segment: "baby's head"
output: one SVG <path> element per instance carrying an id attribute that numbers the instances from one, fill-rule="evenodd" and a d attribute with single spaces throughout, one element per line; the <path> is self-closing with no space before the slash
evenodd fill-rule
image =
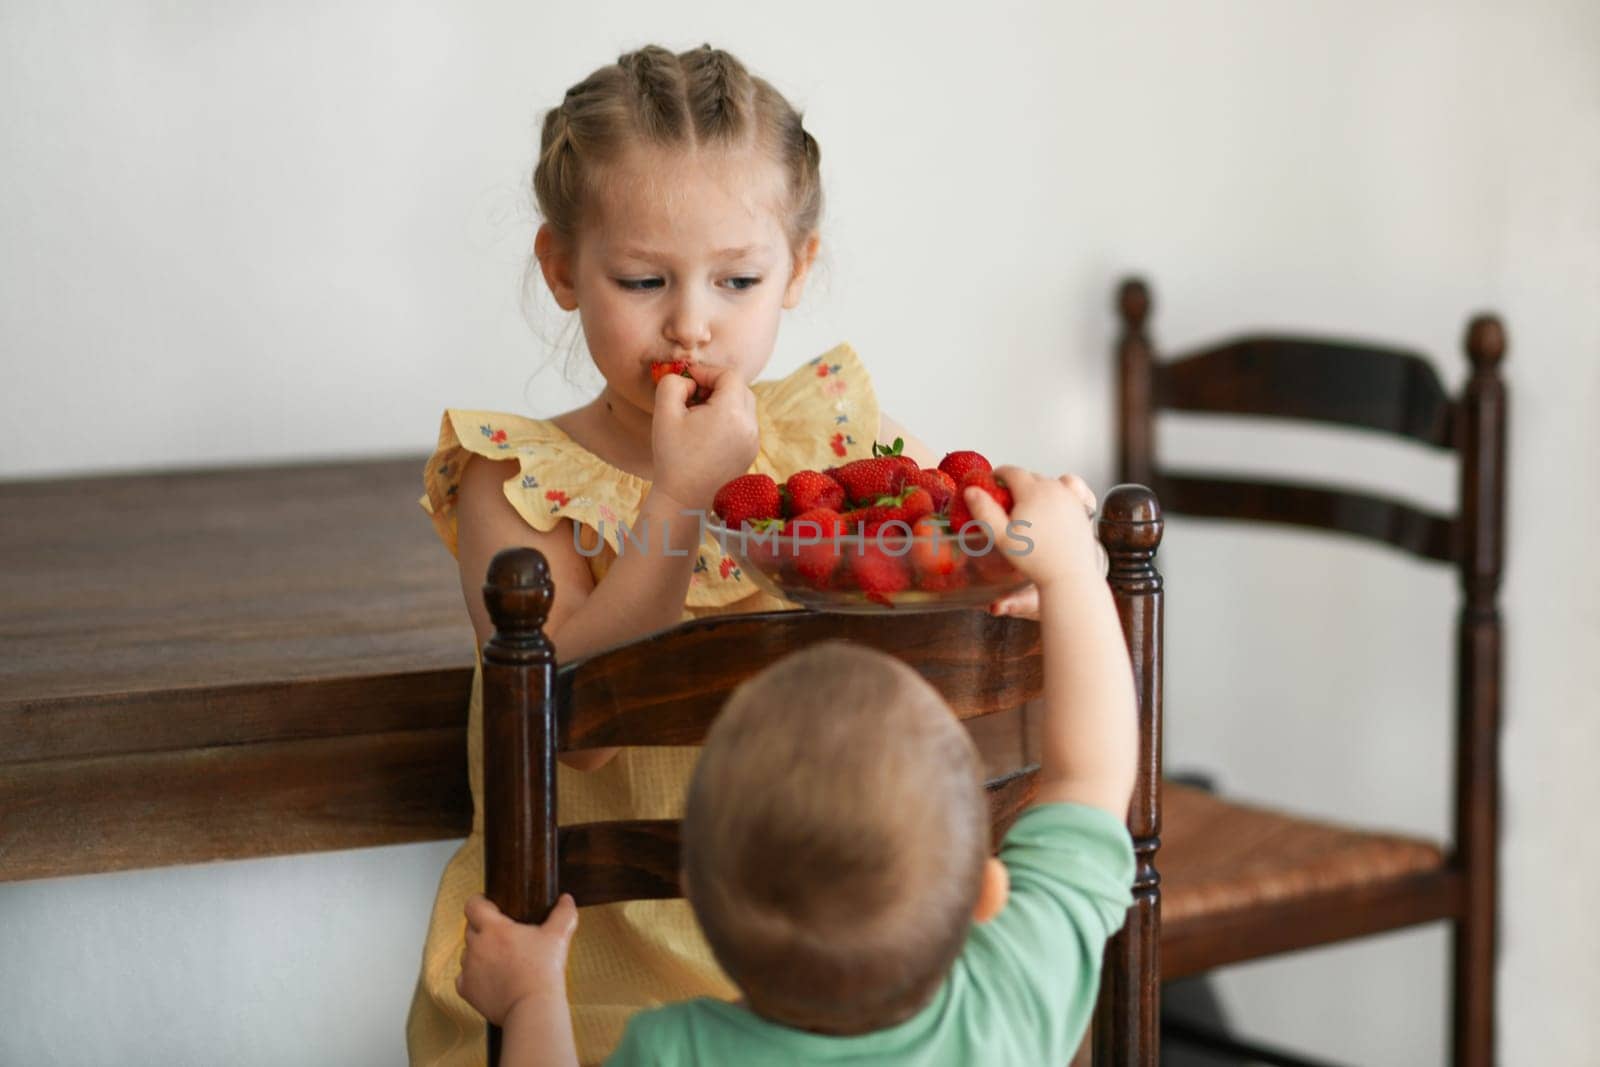
<path id="1" fill-rule="evenodd" d="M 649 411 L 654 401 L 650 362 L 678 359 L 736 366 L 752 381 L 772 354 L 781 309 L 796 306 L 816 251 L 823 203 L 817 142 L 802 128 L 802 116 L 767 81 L 751 75 L 733 55 L 706 46 L 679 54 L 651 45 L 623 55 L 568 89 L 563 103 L 546 114 L 532 187 L 543 221 L 534 252 L 559 307 L 579 311 L 588 348 L 609 384 L 630 402 Z"/>
<path id="2" fill-rule="evenodd" d="M 788 1026 L 834 1034 L 862 1033 L 899 1023 L 928 1002 L 958 955 L 973 919 L 996 911 L 1004 898 L 1003 868 L 988 858 L 990 837 L 980 760 L 968 734 L 935 689 L 907 665 L 876 650 L 829 640 L 786 657 L 737 688 L 710 732 L 691 783 L 683 827 L 683 887 L 714 954 L 757 1014 Z"/>

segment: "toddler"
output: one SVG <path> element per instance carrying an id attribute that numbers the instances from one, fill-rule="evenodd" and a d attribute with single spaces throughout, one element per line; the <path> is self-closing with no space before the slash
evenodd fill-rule
<path id="1" fill-rule="evenodd" d="M 1122 925 L 1130 900 L 1135 858 L 1124 821 L 1136 773 L 1137 731 L 1131 664 L 1086 516 L 1093 498 L 1078 478 L 1053 480 L 1005 466 L 997 472 L 1014 493 L 1013 520 L 1030 524 L 1033 549 L 1012 558 L 1037 589 L 1044 663 L 1044 724 L 1038 794 L 991 859 L 980 760 L 965 730 L 928 682 L 893 657 L 840 642 L 825 642 L 786 657 L 737 689 L 711 729 L 690 788 L 683 824 L 681 885 L 717 959 L 738 986 L 739 1003 L 703 997 L 641 1013 L 632 1019 L 610 1065 L 801 1064 L 1037 1065 L 1068 1062 L 1081 1040 L 1095 1002 L 1104 943 Z M 506 1066 L 575 1063 L 562 974 L 567 940 L 581 924 L 566 895 L 542 926 L 514 924 L 480 894 L 467 904 L 468 935 L 460 991 L 504 1029 Z M 981 490 L 969 489 L 973 516 L 1002 531 L 1007 517 Z"/>

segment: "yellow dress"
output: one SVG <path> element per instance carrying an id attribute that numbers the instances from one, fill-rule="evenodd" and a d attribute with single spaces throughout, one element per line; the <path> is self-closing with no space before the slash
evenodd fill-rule
<path id="1" fill-rule="evenodd" d="M 591 528 L 582 543 L 595 545 L 594 531 L 602 530 L 607 547 L 586 559 L 598 583 L 617 553 L 617 523 L 632 524 L 650 483 L 610 465 L 577 444 L 552 422 L 501 413 L 450 409 L 443 416 L 438 447 L 424 471 L 425 493 L 419 501 L 453 556 L 457 550 L 455 495 L 463 469 L 474 455 L 519 460 L 519 474 L 504 482 L 505 496 L 529 525 L 549 532 L 564 518 Z M 737 991 L 717 966 L 685 901 L 630 901 L 583 908 L 568 962 L 568 987 L 580 1060 L 597 1064 L 614 1048 L 630 1015 L 666 1002 L 704 995 L 734 1000 Z M 462 1067 L 485 1064 L 485 1021 L 454 990 L 464 940 L 466 899 L 484 888 L 482 852 L 481 659 L 474 673 L 468 724 L 468 772 L 474 808 L 472 831 L 442 872 L 407 1024 L 407 1046 L 412 1067 Z M 843 343 L 779 380 L 754 383 L 761 445 L 751 469 L 781 481 L 800 468 L 821 469 L 871 455 L 880 415 L 872 385 L 853 348 Z M 697 748 L 632 748 L 593 773 L 558 766 L 558 814 L 562 824 L 602 820 L 679 818 Z M 797 605 L 758 590 L 708 534 L 702 544 L 683 610 L 684 621 L 709 614 L 787 609 Z"/>

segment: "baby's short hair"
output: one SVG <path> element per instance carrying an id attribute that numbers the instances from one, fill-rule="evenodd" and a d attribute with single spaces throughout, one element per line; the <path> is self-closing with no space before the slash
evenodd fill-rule
<path id="1" fill-rule="evenodd" d="M 825 641 L 785 657 L 738 687 L 710 731 L 690 787 L 683 827 L 683 866 L 689 900 L 717 960 L 759 1014 L 786 1025 L 841 1034 L 881 1029 L 909 1017 L 933 995 L 958 955 L 968 932 L 990 842 L 981 764 L 972 740 L 935 688 L 906 664 L 882 652 L 840 641 Z"/>

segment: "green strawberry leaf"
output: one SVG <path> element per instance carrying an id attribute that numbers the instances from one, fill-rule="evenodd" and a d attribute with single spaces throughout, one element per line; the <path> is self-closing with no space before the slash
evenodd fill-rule
<path id="1" fill-rule="evenodd" d="M 872 455 L 875 457 L 886 456 L 899 456 L 902 452 L 904 442 L 903 438 L 897 436 L 891 446 L 886 446 L 875 441 L 873 447 Z"/>

